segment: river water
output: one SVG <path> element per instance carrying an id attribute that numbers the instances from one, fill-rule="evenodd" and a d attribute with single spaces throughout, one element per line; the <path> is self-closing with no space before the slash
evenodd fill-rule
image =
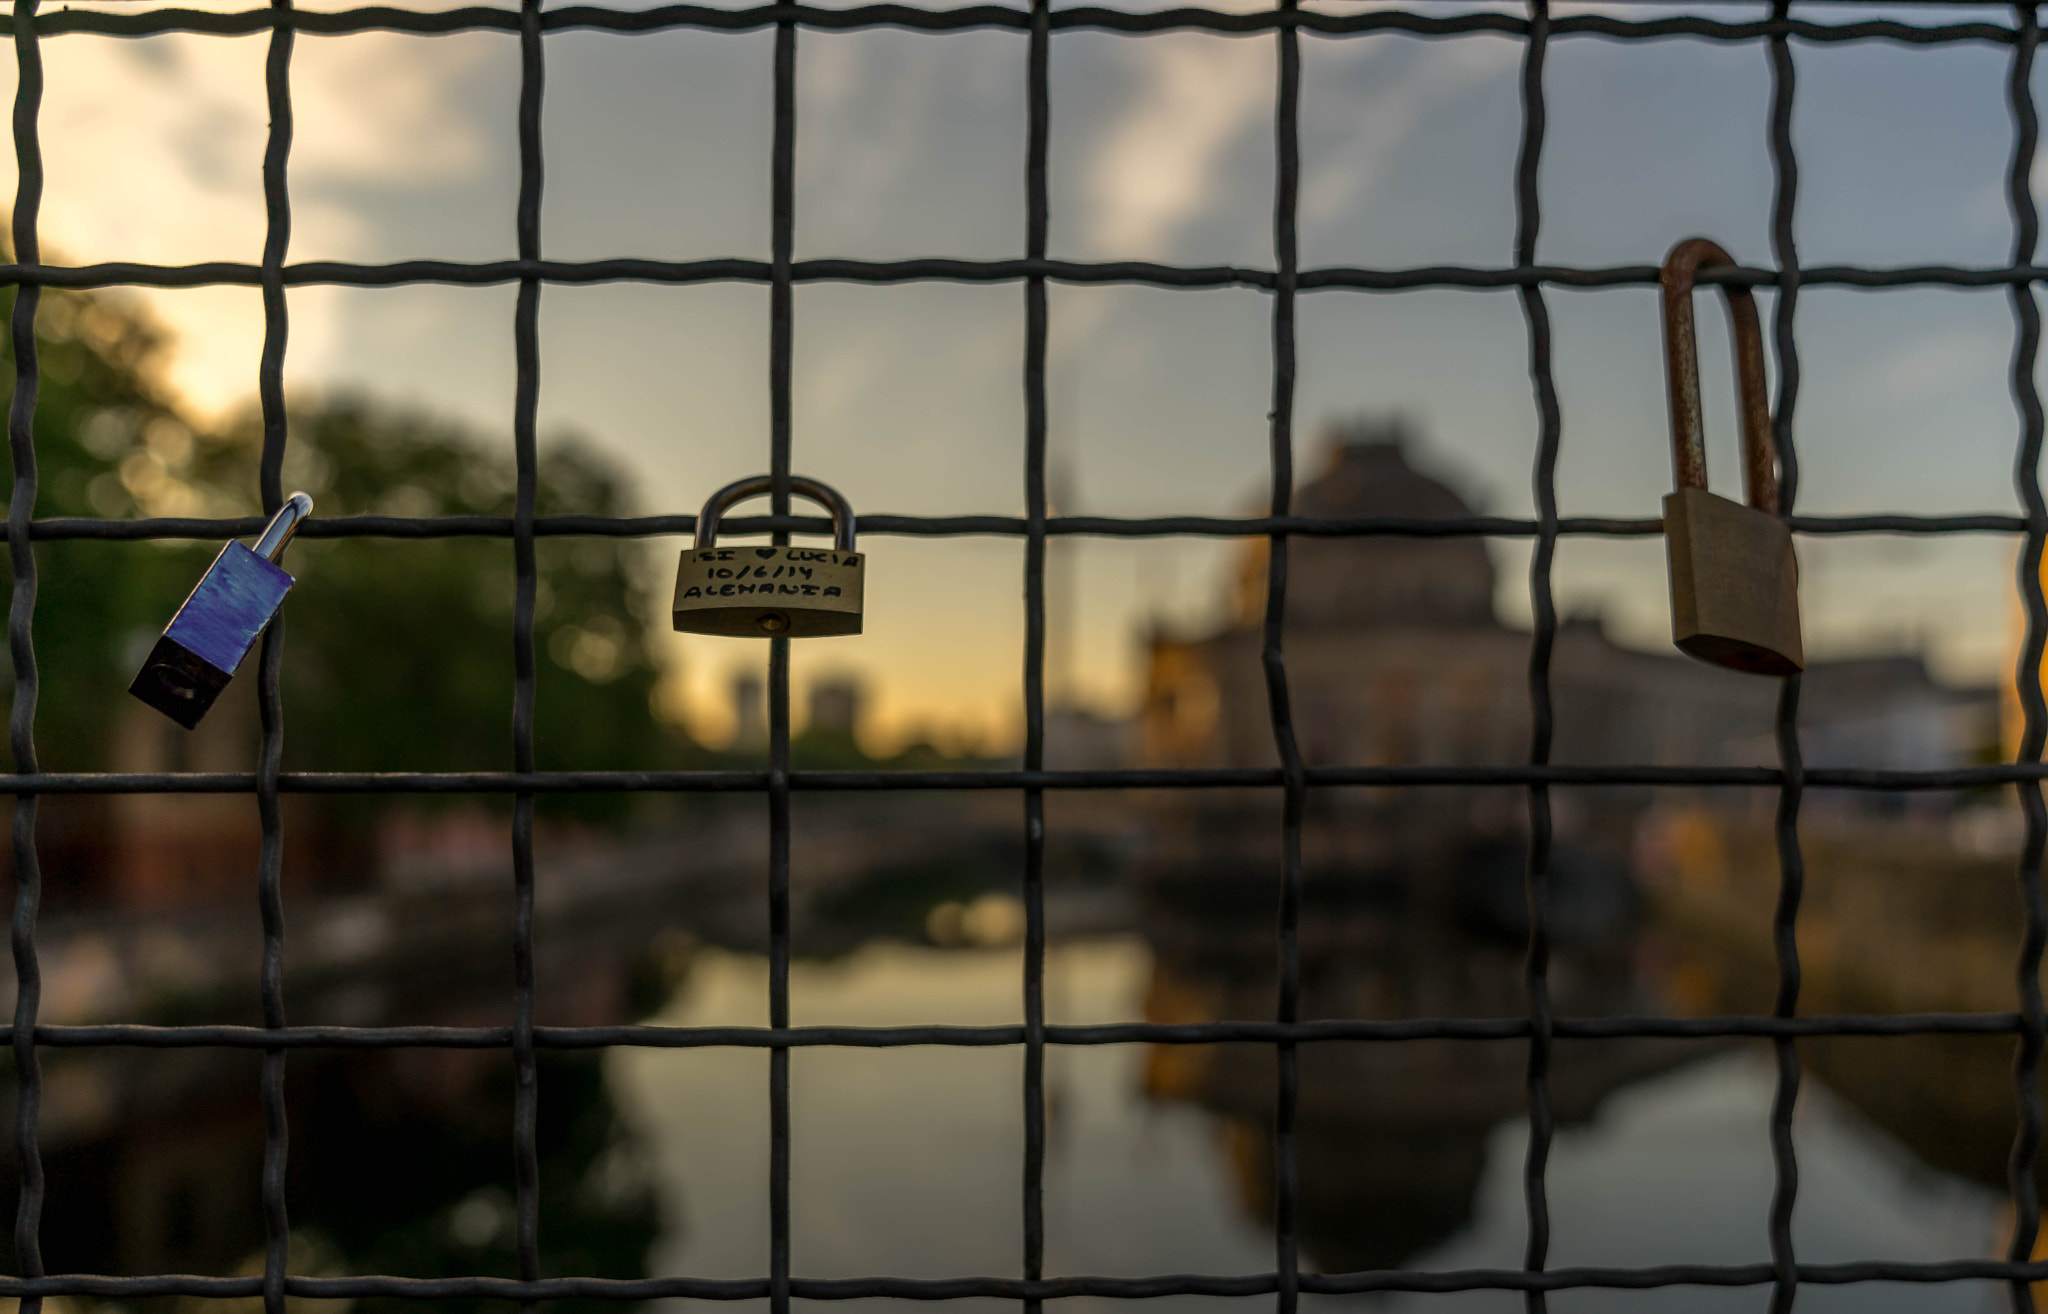
<path id="1" fill-rule="evenodd" d="M 1022 1053 L 1013 1048 L 799 1049 L 792 1054 L 792 1271 L 807 1277 L 1016 1275 L 1021 1267 Z M 1263 1273 L 1274 1265 L 1264 1194 L 1268 1173 L 1257 1119 L 1171 1096 L 1150 1046 L 1053 1047 L 1047 1055 L 1046 1273 L 1053 1274 Z M 1607 1094 L 1588 1120 L 1558 1130 L 1548 1167 L 1552 1265 L 1765 1262 L 1772 1173 L 1766 1127 L 1776 1074 L 1765 1048 L 1725 1048 L 1689 1054 Z M 1389 1231 L 1413 1248 L 1393 1261 L 1411 1268 L 1520 1267 L 1525 1234 L 1521 1177 L 1528 1132 L 1518 1116 L 1466 1127 L 1386 1130 L 1347 1120 L 1339 1108 L 1302 1128 L 1304 1265 L 1339 1268 Z M 645 1164 L 659 1220 L 648 1273 L 758 1278 L 768 1268 L 768 1056 L 763 1050 L 617 1050 L 606 1056 L 605 1085 Z M 1984 1258 L 2001 1249 L 2002 1198 L 1988 1187 L 1928 1167 L 1809 1076 L 1795 1122 L 1801 1181 L 1793 1234 L 1801 1260 Z M 837 960 L 798 962 L 790 973 L 795 1024 L 1019 1023 L 1019 953 L 873 943 Z M 1080 1023 L 1142 1020 L 1153 971 L 1147 947 L 1135 937 L 1057 945 L 1046 965 L 1049 1020 Z M 767 1019 L 765 959 L 704 949 L 657 1021 L 682 1025 L 761 1024 Z M 1800 1310 L 1988 1312 L 2007 1299 L 1994 1283 L 1801 1288 Z M 1565 1292 L 1551 1296 L 1552 1311 L 1653 1311 L 1664 1314 L 1762 1309 L 1761 1288 Z M 1520 1295 L 1491 1293 L 1304 1299 L 1305 1308 L 1518 1312 Z M 1270 1308 L 1264 1298 L 1148 1301 L 1146 1311 L 1227 1314 L 1226 1307 Z M 1124 1302 L 1074 1300 L 1061 1309 L 1119 1306 Z"/>

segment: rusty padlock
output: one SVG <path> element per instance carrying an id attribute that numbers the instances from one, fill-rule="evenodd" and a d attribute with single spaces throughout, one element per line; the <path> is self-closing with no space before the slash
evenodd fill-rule
<path id="1" fill-rule="evenodd" d="M 296 580 L 275 564 L 313 504 L 307 493 L 292 493 L 251 548 L 232 540 L 226 544 L 154 646 L 131 685 L 129 692 L 187 729 L 195 729 L 280 608 Z"/>
<path id="2" fill-rule="evenodd" d="M 716 540 L 722 516 L 735 502 L 770 492 L 773 482 L 768 475 L 735 481 L 711 495 L 698 516 L 694 546 L 682 552 L 673 604 L 673 626 L 676 631 L 732 636 L 805 637 L 852 635 L 862 631 L 864 560 L 855 549 L 854 513 L 844 497 L 824 483 L 796 476 L 787 480 L 790 490 L 823 506 L 831 514 L 834 541 L 831 549 L 784 546 L 719 547 Z"/>
<path id="3" fill-rule="evenodd" d="M 1693 657 L 1735 670 L 1781 677 L 1801 672 L 1804 662 L 1797 589 L 1797 565 L 1790 528 L 1782 519 L 1761 334 L 1753 298 L 1747 287 L 1722 286 L 1730 321 L 1744 457 L 1746 507 L 1708 492 L 1693 305 L 1694 276 L 1697 269 L 1734 266 L 1733 258 L 1711 241 L 1697 237 L 1675 245 L 1660 272 L 1676 487 L 1664 503 L 1675 646 Z"/>

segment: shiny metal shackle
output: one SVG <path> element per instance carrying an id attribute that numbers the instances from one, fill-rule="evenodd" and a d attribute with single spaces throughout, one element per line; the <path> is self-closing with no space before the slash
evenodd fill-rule
<path id="1" fill-rule="evenodd" d="M 772 492 L 774 481 L 772 476 L 762 475 L 738 480 L 717 490 L 707 499 L 696 520 L 695 549 L 713 548 L 724 513 L 736 502 Z M 849 552 L 855 550 L 855 516 L 849 502 L 836 490 L 821 482 L 801 476 L 790 476 L 787 481 L 789 490 L 814 502 L 827 510 L 832 520 L 834 548 Z"/>
<path id="2" fill-rule="evenodd" d="M 1708 489 L 1693 297 L 1697 270 L 1735 267 L 1736 261 L 1708 238 L 1690 238 L 1675 245 L 1660 272 L 1668 390 L 1676 487 Z M 1725 284 L 1721 287 L 1729 318 L 1744 458 L 1744 495 L 1747 505 L 1774 515 L 1780 514 L 1778 478 L 1761 331 L 1753 296 L 1747 287 Z"/>
<path id="3" fill-rule="evenodd" d="M 273 563 L 277 562 L 301 523 L 313 510 L 313 501 L 309 495 L 301 491 L 290 495 L 268 523 L 255 543 L 251 546 L 251 551 Z"/>

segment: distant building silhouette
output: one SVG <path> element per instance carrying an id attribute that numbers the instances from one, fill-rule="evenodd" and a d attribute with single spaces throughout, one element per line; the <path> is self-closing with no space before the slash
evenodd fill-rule
<path id="1" fill-rule="evenodd" d="M 753 751 L 765 749 L 768 741 L 767 710 L 764 684 L 759 674 L 749 670 L 737 674 L 732 678 L 731 690 L 734 731 L 729 748 L 733 751 Z"/>
<path id="2" fill-rule="evenodd" d="M 847 739 L 853 738 L 857 732 L 864 701 L 864 691 L 858 677 L 843 673 L 822 677 L 810 687 L 808 698 L 808 716 L 807 733 L 824 734 Z"/>
<path id="3" fill-rule="evenodd" d="M 1128 721 L 1104 715 L 1090 708 L 1070 703 L 1056 703 L 1045 708 L 1044 729 L 1045 766 L 1052 769 L 1097 770 L 1121 768 L 1130 765 L 1132 728 Z"/>
<path id="4" fill-rule="evenodd" d="M 1530 634 L 1502 623 L 1495 612 L 1496 572 L 1485 537 L 1377 534 L 1290 538 L 1284 652 L 1293 724 L 1308 765 L 1476 765 L 1526 762 L 1530 745 Z M 1778 683 L 1711 667 L 1675 653 L 1634 651 L 1610 641 L 1596 616 L 1563 619 L 1548 670 L 1554 708 L 1553 762 L 1573 764 L 1764 765 L 1778 760 L 1772 730 Z M 1144 761 L 1157 766 L 1277 765 L 1262 651 L 1268 550 L 1262 538 L 1248 545 L 1234 582 L 1225 622 L 1211 633 L 1152 635 L 1140 737 Z M 1801 730 L 1830 763 L 1929 768 L 1961 764 L 1984 735 L 1988 694 L 1942 689 L 1917 657 L 1811 664 L 1804 685 Z M 1414 468 L 1415 436 L 1403 422 L 1355 421 L 1332 428 L 1323 467 L 1295 493 L 1294 514 L 1314 518 L 1394 517 L 1424 521 L 1470 516 L 1472 508 L 1449 484 Z"/>

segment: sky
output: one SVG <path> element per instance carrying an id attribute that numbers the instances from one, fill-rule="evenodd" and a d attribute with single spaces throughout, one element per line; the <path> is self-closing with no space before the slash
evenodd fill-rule
<path id="1" fill-rule="evenodd" d="M 803 32 L 798 43 L 797 257 L 1017 256 L 1024 246 L 1025 45 L 1021 33 Z M 546 38 L 544 253 L 552 258 L 768 256 L 771 35 L 672 31 L 632 36 L 563 32 Z M 1051 43 L 1051 252 L 1055 257 L 1272 265 L 1274 38 L 1062 32 Z M 1022 287 L 809 285 L 795 291 L 794 467 L 838 486 L 861 512 L 1020 514 L 1023 509 Z M 514 254 L 516 38 L 477 34 L 300 36 L 294 53 L 293 260 L 494 259 Z M 1427 38 L 1303 35 L 1301 265 L 1510 264 L 1521 45 L 1503 36 Z M 1270 306 L 1262 292 L 1054 286 L 1051 292 L 1050 441 L 1062 509 L 1087 514 L 1258 513 L 1267 489 Z M 260 259 L 263 37 L 168 36 L 141 41 L 70 35 L 46 41 L 44 244 L 52 261 Z M 1748 264 L 1770 264 L 1769 58 L 1762 44 L 1573 39 L 1552 44 L 1539 262 L 1654 265 L 1677 239 L 1709 234 Z M 1808 290 L 1799 303 L 1801 511 L 2013 512 L 2012 312 L 2003 292 Z M 2006 48 L 1798 44 L 1799 250 L 1803 263 L 1996 264 L 2008 259 Z M 541 296 L 543 442 L 581 433 L 629 468 L 645 513 L 694 511 L 711 488 L 767 467 L 768 333 L 765 286 L 547 287 Z M 1415 457 L 1491 514 L 1530 515 L 1537 430 L 1522 313 L 1512 291 L 1317 292 L 1299 299 L 1298 459 L 1312 472 L 1329 420 L 1400 412 L 1426 436 Z M 1016 732 L 1021 697 L 1022 547 L 1016 539 L 871 539 L 867 634 L 798 646 L 796 683 L 850 671 L 870 684 L 877 746 L 932 729 L 997 745 Z M 356 388 L 461 417 L 511 443 L 512 288 L 293 289 L 287 386 L 306 394 Z M 1801 540 L 1803 606 L 1812 657 L 1926 645 L 1945 677 L 1989 681 L 2009 661 L 2014 543 L 1997 535 L 1926 541 L 1865 536 Z M 1655 291 L 1548 291 L 1564 430 L 1557 488 L 1563 515 L 1655 516 L 1670 475 Z M 1213 621 L 1235 543 L 1055 540 L 1051 695 L 1127 711 L 1141 689 L 1139 634 L 1155 619 L 1192 627 Z M 253 397 L 262 321 L 252 288 L 136 293 L 177 337 L 170 378 L 196 413 L 219 416 Z M 1560 610 L 1602 613 L 1621 642 L 1669 650 L 1662 542 L 1566 538 L 1556 556 Z M 754 641 L 663 635 L 669 708 L 714 742 L 727 731 L 727 683 L 766 658 Z M 1732 494 L 1738 467 L 1720 308 L 1701 298 L 1711 465 Z M 1501 614 L 1526 624 L 1528 544 L 1496 541 Z M 1817 15 L 2006 19 L 2005 11 L 1868 7 Z M 665 597 L 679 540 L 655 541 L 647 588 Z M 1715 17 L 1761 17 L 1762 6 L 1712 4 Z"/>

